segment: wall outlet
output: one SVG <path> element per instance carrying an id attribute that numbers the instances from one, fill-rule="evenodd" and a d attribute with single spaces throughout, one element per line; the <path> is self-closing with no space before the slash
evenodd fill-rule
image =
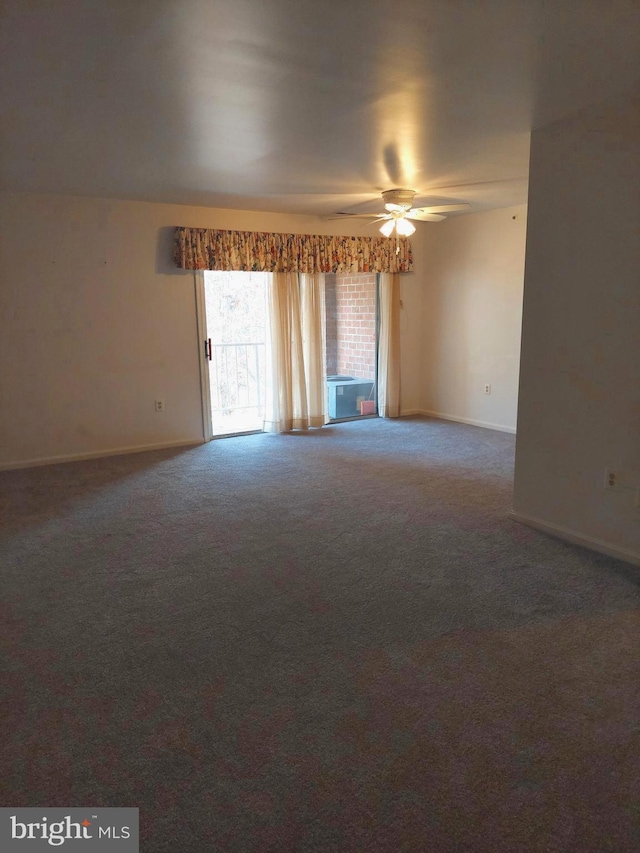
<path id="1" fill-rule="evenodd" d="M 165 404 L 164 399 L 156 399 L 155 402 L 155 411 L 157 412 L 161 412 L 165 411 Z"/>
<path id="2" fill-rule="evenodd" d="M 484 394 L 486 395 L 490 395 L 491 393 L 491 384 L 485 384 L 484 387 Z"/>
<path id="3" fill-rule="evenodd" d="M 604 488 L 607 489 L 613 490 L 617 489 L 618 485 L 618 480 L 617 473 L 613 469 L 606 467 L 604 473 Z"/>

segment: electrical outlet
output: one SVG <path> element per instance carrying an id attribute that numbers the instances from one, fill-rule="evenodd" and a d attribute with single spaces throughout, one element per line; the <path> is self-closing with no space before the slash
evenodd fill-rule
<path id="1" fill-rule="evenodd" d="M 618 485 L 618 480 L 616 472 L 612 469 L 607 467 L 604 473 L 604 488 L 607 489 L 613 490 L 617 489 Z"/>
<path id="2" fill-rule="evenodd" d="M 490 395 L 491 393 L 491 384 L 485 384 L 484 387 L 484 394 L 486 395 Z"/>
<path id="3" fill-rule="evenodd" d="M 155 411 L 157 412 L 161 412 L 165 411 L 165 403 L 163 399 L 156 399 L 155 402 Z"/>

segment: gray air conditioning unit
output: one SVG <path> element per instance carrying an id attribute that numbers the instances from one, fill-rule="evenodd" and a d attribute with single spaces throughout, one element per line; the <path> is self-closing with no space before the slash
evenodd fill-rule
<path id="1" fill-rule="evenodd" d="M 340 375 L 327 376 L 328 396 L 328 412 L 330 419 L 339 419 L 360 416 L 361 411 L 360 401 L 370 401 L 374 399 L 374 381 L 370 380 Z"/>

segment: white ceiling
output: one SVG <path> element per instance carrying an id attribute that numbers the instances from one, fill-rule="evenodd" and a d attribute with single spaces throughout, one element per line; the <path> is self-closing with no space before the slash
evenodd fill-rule
<path id="1" fill-rule="evenodd" d="M 2 86 L 2 185 L 11 190 L 61 193 L 312 214 L 355 209 L 384 189 L 408 186 L 430 201 L 469 200 L 472 212 L 526 201 L 529 131 L 631 87 L 640 76 L 640 4 L 635 0 L 139 0 L 3 0 L 1 56 Z"/>

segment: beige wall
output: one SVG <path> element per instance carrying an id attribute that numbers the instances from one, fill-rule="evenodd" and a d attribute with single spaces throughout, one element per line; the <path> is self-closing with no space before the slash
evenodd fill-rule
<path id="1" fill-rule="evenodd" d="M 401 374 L 400 415 L 420 412 L 423 389 L 422 354 L 423 329 L 422 324 L 422 305 L 424 293 L 424 249 L 423 244 L 425 231 L 421 230 L 411 237 L 411 242 L 414 250 L 415 266 L 414 275 L 400 275 L 400 295 L 401 301 L 400 316 Z"/>
<path id="2" fill-rule="evenodd" d="M 516 422 L 527 206 L 514 207 L 456 217 L 428 228 L 424 245 L 425 288 L 423 298 L 423 394 L 421 408 L 429 413 L 465 422 L 511 431 L 515 430 Z M 484 384 L 491 384 L 491 395 L 484 394 Z"/>
<path id="3" fill-rule="evenodd" d="M 640 510 L 635 505 L 635 487 L 640 485 L 640 214 L 640 175 L 638 101 L 628 98 L 534 132 L 532 138 L 530 195 L 524 299 L 523 335 L 514 504 L 515 513 L 566 533 L 640 558 Z M 617 472 L 620 491 L 604 490 L 604 469 L 609 465 Z"/>
<path id="4" fill-rule="evenodd" d="M 0 214 L 0 467 L 71 456 L 201 440 L 202 430 L 193 275 L 173 268 L 171 260 L 172 230 L 177 225 L 307 233 L 363 233 L 361 227 L 308 217 L 96 199 L 2 194 Z M 419 365 L 420 329 L 413 322 L 404 322 L 402 343 L 404 408 L 415 407 L 420 387 Z M 403 276 L 401 288 L 407 314 L 420 316 L 422 252 L 418 235 L 416 245 L 416 273 Z M 166 412 L 154 412 L 154 399 L 165 399 Z"/>

